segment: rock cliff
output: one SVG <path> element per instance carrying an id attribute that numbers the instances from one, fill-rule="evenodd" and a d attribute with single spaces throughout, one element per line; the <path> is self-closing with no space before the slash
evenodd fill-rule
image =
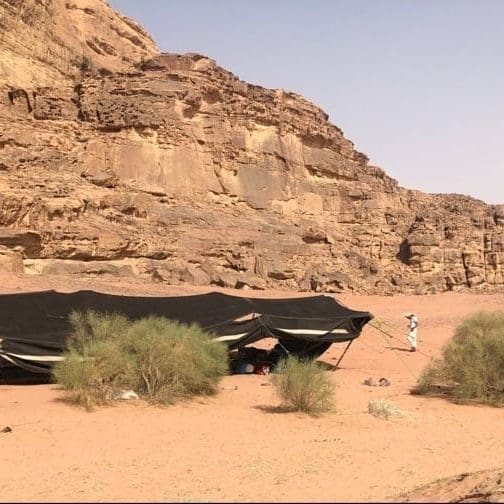
<path id="1" fill-rule="evenodd" d="M 30 274 L 140 276 L 161 282 L 263 289 L 267 287 L 334 292 L 345 290 L 372 293 L 420 293 L 464 289 L 494 290 L 504 287 L 504 206 L 492 206 L 461 195 L 433 195 L 405 189 L 368 161 L 319 108 L 292 92 L 265 89 L 242 81 L 202 54 L 161 54 L 146 32 L 135 22 L 114 12 L 103 0 L 0 0 L 0 268 Z"/>

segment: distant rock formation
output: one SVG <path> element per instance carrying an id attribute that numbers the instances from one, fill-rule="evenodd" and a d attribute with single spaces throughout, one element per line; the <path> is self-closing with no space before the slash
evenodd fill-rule
<path id="1" fill-rule="evenodd" d="M 161 282 L 262 289 L 269 287 L 321 292 L 422 293 L 464 289 L 493 290 L 504 287 L 504 206 L 491 206 L 469 197 L 457 195 L 431 195 L 405 189 L 358 151 L 321 109 L 295 94 L 282 90 L 271 90 L 243 82 L 207 57 L 195 54 L 161 54 L 149 36 L 137 23 L 114 12 L 103 0 L 0 0 L 0 269 L 37 274 L 140 276 Z"/>

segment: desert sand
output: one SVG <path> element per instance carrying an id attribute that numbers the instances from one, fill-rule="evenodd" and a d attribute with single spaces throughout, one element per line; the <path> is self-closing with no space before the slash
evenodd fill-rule
<path id="1" fill-rule="evenodd" d="M 336 295 L 337 299 L 352 308 L 372 311 L 378 323 L 397 338 L 387 338 L 369 324 L 350 348 L 339 369 L 329 372 L 336 384 L 337 412 L 316 418 L 294 413 L 281 413 L 274 411 L 279 402 L 266 376 L 237 375 L 224 378 L 218 395 L 164 408 L 152 406 L 138 399 L 89 412 L 61 401 L 65 393 L 56 385 L 0 385 L 0 429 L 10 425 L 12 432 L 0 433 L 0 501 L 279 501 L 387 501 L 427 483 L 463 473 L 504 467 L 504 411 L 497 408 L 454 404 L 444 399 L 410 395 L 410 390 L 424 366 L 437 355 L 461 319 L 479 309 L 503 309 L 504 294 L 476 294 L 448 293 L 428 296 L 378 296 Z M 62 277 L 18 277 L 10 275 L 0 279 L 2 293 L 53 288 L 64 291 L 88 288 L 109 292 L 148 295 L 178 295 L 212 290 L 104 280 L 70 281 Z M 366 413 L 369 399 L 388 398 L 404 411 L 406 416 L 384 420 Z M 405 311 L 414 311 L 419 317 L 419 353 L 407 353 Z M 269 296 L 308 295 L 268 291 L 226 291 L 230 293 L 262 297 Z M 320 360 L 334 365 L 345 345 L 333 345 Z M 362 384 L 367 377 L 390 379 L 390 387 L 370 387 Z M 439 491 L 427 497 L 442 502 L 453 495 Z"/>

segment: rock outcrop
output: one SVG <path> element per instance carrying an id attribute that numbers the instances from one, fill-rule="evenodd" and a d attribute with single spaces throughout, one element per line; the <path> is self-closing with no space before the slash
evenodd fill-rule
<path id="1" fill-rule="evenodd" d="M 501 469 L 493 469 L 467 473 L 463 473 L 454 477 L 439 479 L 431 483 L 418 487 L 411 491 L 387 500 L 389 502 L 438 502 L 461 503 L 500 503 L 504 502 L 504 471 Z"/>
<path id="2" fill-rule="evenodd" d="M 265 89 L 242 81 L 207 57 L 195 54 L 162 54 L 142 28 L 98 0 L 0 0 L 0 268 L 24 269 L 29 274 L 138 275 L 161 282 L 262 289 L 267 287 L 335 292 L 346 290 L 373 293 L 422 293 L 463 289 L 493 290 L 504 287 L 504 206 L 495 206 L 461 195 L 431 195 L 405 189 L 368 161 L 319 108 L 292 92 Z"/>

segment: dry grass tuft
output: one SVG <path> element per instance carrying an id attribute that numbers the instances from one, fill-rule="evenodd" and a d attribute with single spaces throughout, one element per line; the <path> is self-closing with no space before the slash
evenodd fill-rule
<path id="1" fill-rule="evenodd" d="M 394 403 L 385 399 L 373 399 L 368 402 L 367 412 L 376 417 L 387 419 L 394 416 L 399 417 L 406 416 Z"/>
<path id="2" fill-rule="evenodd" d="M 327 373 L 317 365 L 317 362 L 313 360 L 299 360 L 293 357 L 290 357 L 280 363 L 275 374 L 271 375 L 271 379 L 276 391 L 282 402 L 284 407 L 291 411 L 299 411 L 313 415 L 318 415 L 322 413 L 331 411 L 335 408 L 334 393 L 334 385 Z"/>

